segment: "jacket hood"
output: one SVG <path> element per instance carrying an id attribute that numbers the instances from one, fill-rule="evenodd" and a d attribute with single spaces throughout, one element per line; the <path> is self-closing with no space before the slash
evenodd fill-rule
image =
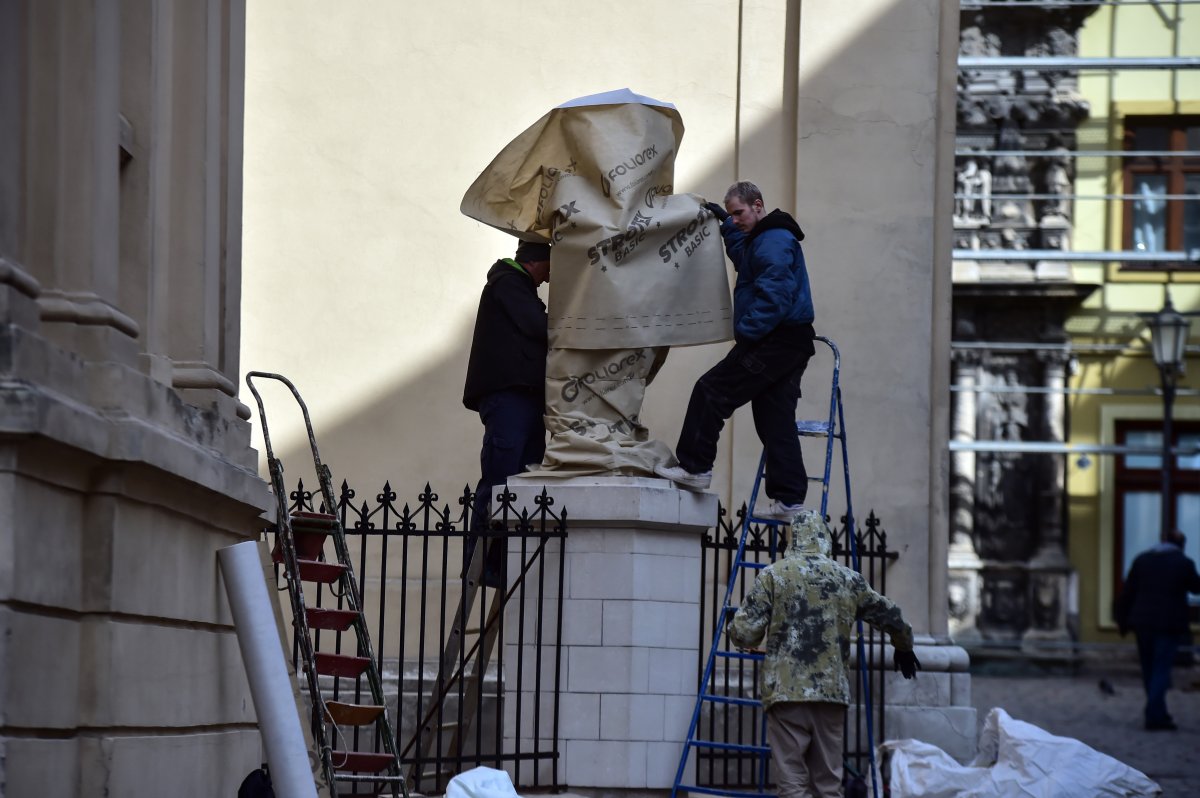
<path id="1" fill-rule="evenodd" d="M 525 272 L 515 267 L 506 259 L 500 259 L 490 268 L 486 278 L 489 284 L 494 282 L 498 279 L 514 274 L 520 275 L 532 281 L 532 277 Z"/>
<path id="2" fill-rule="evenodd" d="M 791 537 L 786 556 L 791 557 L 816 555 L 830 557 L 832 552 L 832 535 L 824 520 L 818 512 L 811 510 L 802 510 L 791 523 Z"/>
<path id="3" fill-rule="evenodd" d="M 776 208 L 762 218 L 749 234 L 750 239 L 769 229 L 783 229 L 793 234 L 798 241 L 803 241 L 805 236 L 798 224 L 790 214 Z"/>

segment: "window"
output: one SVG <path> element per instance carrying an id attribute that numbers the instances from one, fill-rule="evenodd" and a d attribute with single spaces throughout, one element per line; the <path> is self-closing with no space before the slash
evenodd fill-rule
<path id="1" fill-rule="evenodd" d="M 1124 158 L 1124 194 L 1131 196 L 1124 203 L 1124 249 L 1148 252 L 1185 252 L 1200 248 L 1200 157 L 1182 157 L 1149 154 Z M 1151 153 L 1167 151 L 1200 151 L 1200 116 L 1174 116 L 1170 117 L 1125 117 L 1125 150 Z M 1141 262 L 1126 264 L 1125 269 L 1196 269 L 1194 264 Z"/>
<path id="2" fill-rule="evenodd" d="M 1161 540 L 1161 495 L 1162 475 L 1160 454 L 1126 454 L 1118 456 L 1115 478 L 1115 516 L 1117 529 L 1114 573 L 1118 592 L 1133 560 L 1139 554 Z M 1173 456 L 1170 463 L 1171 493 L 1174 499 L 1168 522 L 1187 535 L 1186 553 L 1200 563 L 1200 454 Z M 1116 423 L 1117 444 L 1159 449 L 1162 444 L 1162 425 L 1156 421 L 1127 421 Z M 1174 447 L 1189 448 L 1200 445 L 1200 422 L 1176 421 L 1173 425 Z M 1190 596 L 1191 603 L 1200 605 L 1200 597 Z"/>

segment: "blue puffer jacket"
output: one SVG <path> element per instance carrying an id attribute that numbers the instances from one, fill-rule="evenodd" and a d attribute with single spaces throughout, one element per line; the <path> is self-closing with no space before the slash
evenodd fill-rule
<path id="1" fill-rule="evenodd" d="M 795 220 L 785 212 L 775 209 L 761 219 L 749 234 L 741 232 L 729 218 L 720 226 L 727 252 L 737 272 L 734 294 L 734 316 L 735 338 L 739 341 L 757 341 L 781 325 L 811 324 L 814 320 L 814 307 L 803 252 L 799 242 L 805 237 Z"/>

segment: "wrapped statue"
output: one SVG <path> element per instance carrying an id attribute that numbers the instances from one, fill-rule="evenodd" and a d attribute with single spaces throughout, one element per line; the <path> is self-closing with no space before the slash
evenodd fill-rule
<path id="1" fill-rule="evenodd" d="M 674 459 L 669 447 L 651 437 L 639 418 L 645 391 L 664 361 L 670 347 L 727 341 L 732 337 L 730 295 L 718 222 L 699 196 L 674 193 L 674 161 L 683 133 L 682 119 L 673 105 L 632 93 L 627 89 L 575 99 L 554 108 L 505 147 L 469 188 L 460 207 L 464 214 L 527 241 L 551 244 L 545 420 L 550 439 L 541 465 L 530 464 L 534 475 L 563 477 L 594 474 L 653 475 L 655 466 Z"/>

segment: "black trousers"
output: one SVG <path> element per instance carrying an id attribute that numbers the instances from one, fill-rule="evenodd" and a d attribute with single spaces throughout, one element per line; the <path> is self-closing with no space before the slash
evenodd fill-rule
<path id="1" fill-rule="evenodd" d="M 489 524 L 489 503 L 494 500 L 495 488 L 505 483 L 508 477 L 523 472 L 529 464 L 541 464 L 545 450 L 544 399 L 542 389 L 508 389 L 485 395 L 480 403 L 479 413 L 485 429 L 480 457 L 481 473 L 474 500 L 470 532 L 477 533 L 486 530 Z M 501 538 L 488 542 L 482 583 L 491 587 L 504 587 L 506 541 Z M 464 558 L 468 564 L 477 539 L 474 534 L 467 537 Z"/>
<path id="2" fill-rule="evenodd" d="M 692 392 L 676 451 L 681 466 L 693 474 L 711 470 L 715 461 L 720 431 L 737 408 L 750 402 L 756 431 L 766 451 L 766 495 L 787 504 L 801 504 L 806 497 L 808 482 L 795 422 L 796 406 L 801 393 L 801 379 L 809 360 L 815 352 L 811 324 L 796 327 L 778 328 L 759 341 L 736 343 L 726 356 L 698 380 Z"/>

